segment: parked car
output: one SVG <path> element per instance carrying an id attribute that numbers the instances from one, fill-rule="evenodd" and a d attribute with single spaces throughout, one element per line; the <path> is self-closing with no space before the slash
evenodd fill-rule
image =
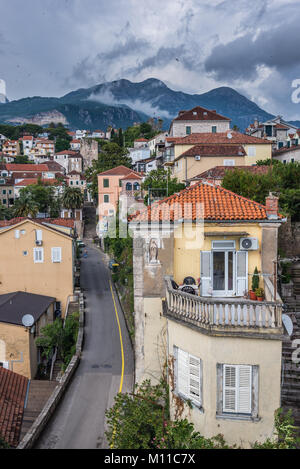
<path id="1" fill-rule="evenodd" d="M 77 244 L 79 248 L 82 248 L 86 247 L 85 243 L 81 240 L 77 240 Z"/>

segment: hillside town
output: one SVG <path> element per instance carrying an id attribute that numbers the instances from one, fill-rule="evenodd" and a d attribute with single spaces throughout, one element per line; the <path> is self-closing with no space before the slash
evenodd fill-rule
<path id="1" fill-rule="evenodd" d="M 158 464 L 202 464 L 203 450 L 230 459 L 268 449 L 270 456 L 280 450 L 300 449 L 300 58 L 296 46 L 299 35 L 300 9 L 296 0 L 270 0 L 263 2 L 168 0 L 161 2 L 84 0 L 0 1 L 0 260 L 0 448 L 9 461 L 21 450 L 100 450 L 100 464 L 121 464 L 125 467 Z"/>
<path id="2" fill-rule="evenodd" d="M 295 348 L 300 336 L 299 211 L 296 206 L 297 192 L 280 201 L 300 180 L 300 164 L 297 158 L 299 128 L 288 127 L 279 117 L 273 122 L 251 125 L 243 132 L 231 129 L 231 119 L 214 111 L 198 106 L 188 111 L 180 111 L 167 130 L 157 129 L 150 120 L 127 129 L 87 130 L 70 131 L 61 124 L 42 129 L 35 126 L 6 127 L 7 132 L 20 134 L 18 139 L 9 139 L 1 125 L 1 178 L 0 235 L 1 239 L 0 306 L 0 357 L 1 439 L 11 447 L 47 447 L 51 432 L 42 420 L 45 407 L 57 389 L 69 400 L 72 387 L 62 384 L 69 381 L 85 352 L 82 336 L 90 314 L 89 301 L 101 310 L 104 299 L 89 298 L 91 261 L 101 259 L 110 288 L 117 315 L 122 315 L 122 326 L 131 359 L 126 363 L 128 379 L 123 391 L 129 392 L 134 384 L 149 392 L 167 378 L 171 426 L 184 419 L 212 445 L 248 448 L 274 439 L 276 411 L 291 414 L 296 426 L 300 427 L 299 362 Z M 59 344 L 52 327 L 71 330 L 68 346 Z M 278 173 L 285 173 L 282 191 L 278 192 Z"/>

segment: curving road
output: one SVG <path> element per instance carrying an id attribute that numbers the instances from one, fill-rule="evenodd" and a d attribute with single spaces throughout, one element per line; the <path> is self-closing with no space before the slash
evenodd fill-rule
<path id="1" fill-rule="evenodd" d="M 122 312 L 115 291 L 113 293 L 120 323 L 124 354 L 124 373 L 122 377 L 122 364 L 121 345 L 119 329 L 110 283 L 110 274 L 106 266 L 105 255 L 88 242 L 88 258 L 82 258 L 81 271 L 81 283 L 86 299 L 86 320 L 84 349 L 81 362 L 69 387 L 61 403 L 37 443 L 36 448 L 43 449 L 85 449 L 108 448 L 104 435 L 105 429 L 105 410 L 113 404 L 114 398 L 122 384 L 122 392 L 131 392 L 133 387 L 133 352 Z"/>

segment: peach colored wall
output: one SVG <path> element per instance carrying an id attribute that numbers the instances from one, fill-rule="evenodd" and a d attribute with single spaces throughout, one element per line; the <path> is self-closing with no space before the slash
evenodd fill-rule
<path id="1" fill-rule="evenodd" d="M 108 215 L 108 210 L 117 209 L 119 197 L 121 191 L 121 187 L 119 187 L 119 180 L 123 178 L 126 175 L 98 175 L 98 197 L 99 217 L 104 215 Z M 109 203 L 105 204 L 104 201 L 104 195 L 109 195 Z M 109 187 L 104 187 L 104 179 L 109 179 Z"/>

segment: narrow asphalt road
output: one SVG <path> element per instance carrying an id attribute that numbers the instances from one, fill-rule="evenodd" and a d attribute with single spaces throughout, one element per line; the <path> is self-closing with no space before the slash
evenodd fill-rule
<path id="1" fill-rule="evenodd" d="M 105 430 L 105 410 L 113 405 L 115 395 L 119 392 L 121 380 L 122 360 L 120 334 L 110 286 L 110 275 L 106 265 L 105 256 L 89 242 L 87 246 L 88 258 L 82 258 L 81 271 L 81 283 L 86 299 L 86 320 L 84 349 L 81 362 L 69 387 L 61 403 L 37 443 L 36 448 L 45 449 L 83 449 L 108 448 L 104 434 Z M 122 392 L 131 392 L 133 385 L 133 353 L 124 318 L 115 291 L 114 294 L 120 323 L 124 353 L 124 371 Z"/>

